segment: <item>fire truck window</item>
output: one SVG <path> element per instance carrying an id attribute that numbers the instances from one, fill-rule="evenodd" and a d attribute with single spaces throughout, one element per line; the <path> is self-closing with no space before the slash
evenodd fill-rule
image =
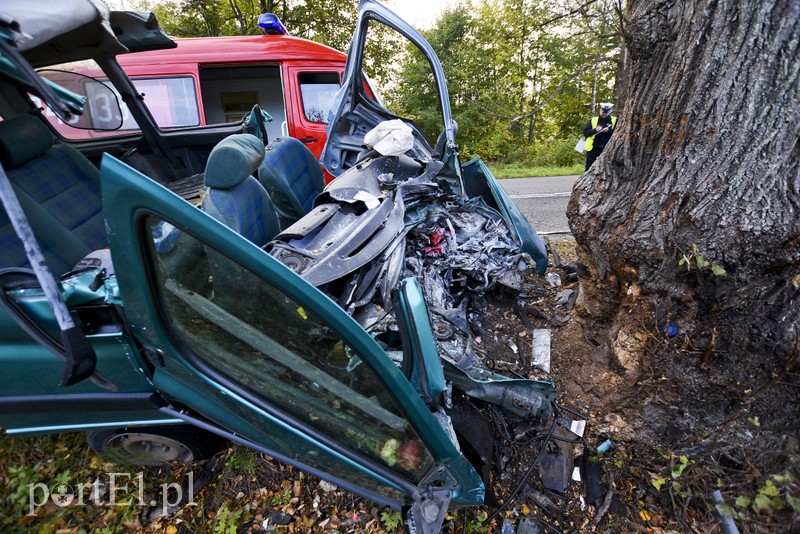
<path id="1" fill-rule="evenodd" d="M 188 76 L 174 77 L 167 77 L 137 78 L 132 80 L 138 92 L 144 95 L 144 100 L 160 128 L 166 128 L 196 126 L 200 124 L 198 102 L 193 79 Z M 130 117 L 123 125 L 122 129 L 134 129 L 138 128 Z"/>
<path id="2" fill-rule="evenodd" d="M 333 98 L 340 85 L 339 72 L 303 72 L 298 76 L 305 117 L 310 121 L 320 123 L 327 123 L 328 113 Z"/>

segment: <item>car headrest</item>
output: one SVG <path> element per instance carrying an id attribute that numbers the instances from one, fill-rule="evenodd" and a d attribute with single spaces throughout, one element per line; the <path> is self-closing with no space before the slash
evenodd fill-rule
<path id="1" fill-rule="evenodd" d="M 32 115 L 19 115 L 0 122 L 0 161 L 5 168 L 11 169 L 19 167 L 34 158 L 44 153 L 54 145 L 54 137 L 52 133 L 42 120 Z"/>
<path id="2" fill-rule="evenodd" d="M 255 173 L 264 158 L 264 145 L 256 136 L 249 134 L 234 134 L 220 141 L 210 153 L 205 169 L 204 182 L 206 186 L 218 189 L 229 189 L 235 187 L 247 178 Z"/>

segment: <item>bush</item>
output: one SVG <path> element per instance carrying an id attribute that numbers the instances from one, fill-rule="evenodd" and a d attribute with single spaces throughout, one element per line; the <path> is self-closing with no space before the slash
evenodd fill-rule
<path id="1" fill-rule="evenodd" d="M 518 164 L 525 167 L 569 167 L 583 163 L 585 157 L 573 149 L 578 139 L 566 138 L 537 142 L 532 145 L 519 145 L 504 158 L 496 159 L 505 164 Z M 490 156 L 487 160 L 493 160 Z"/>
<path id="2" fill-rule="evenodd" d="M 566 139 L 559 142 L 554 142 L 553 158 L 552 163 L 557 166 L 570 166 L 584 162 L 586 156 L 574 150 L 575 145 L 579 139 Z"/>

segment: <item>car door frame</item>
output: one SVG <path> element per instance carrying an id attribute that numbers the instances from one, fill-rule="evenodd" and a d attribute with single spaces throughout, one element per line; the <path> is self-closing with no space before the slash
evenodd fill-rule
<path id="1" fill-rule="evenodd" d="M 441 106 L 443 129 L 440 139 L 443 143 L 442 152 L 436 156 L 447 165 L 455 175 L 460 177 L 460 168 L 457 162 L 456 125 L 453 120 L 444 70 L 433 48 L 421 34 L 385 6 L 373 0 L 362 0 L 356 27 L 346 65 L 341 89 L 334 98 L 331 107 L 331 120 L 328 125 L 328 138 L 320 160 L 329 172 L 337 176 L 346 170 L 352 162 L 352 153 L 360 150 L 360 142 L 353 143 L 353 134 L 343 121 L 349 122 L 363 135 L 379 123 L 373 119 L 382 115 L 382 120 L 397 118 L 390 110 L 386 109 L 362 91 L 365 80 L 362 67 L 366 51 L 365 44 L 370 20 L 383 24 L 402 35 L 421 51 L 430 64 L 435 80 Z M 412 121 L 403 121 L 416 132 L 414 136 L 414 152 L 430 157 L 434 151 L 426 137 Z M 371 117 L 355 114 L 356 108 L 360 103 Z"/>

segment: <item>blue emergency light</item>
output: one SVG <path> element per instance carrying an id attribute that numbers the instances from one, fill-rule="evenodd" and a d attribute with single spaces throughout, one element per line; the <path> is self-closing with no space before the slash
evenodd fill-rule
<path id="1" fill-rule="evenodd" d="M 276 14 L 270 13 L 263 13 L 259 16 L 258 25 L 266 35 L 285 35 L 289 34 Z"/>

